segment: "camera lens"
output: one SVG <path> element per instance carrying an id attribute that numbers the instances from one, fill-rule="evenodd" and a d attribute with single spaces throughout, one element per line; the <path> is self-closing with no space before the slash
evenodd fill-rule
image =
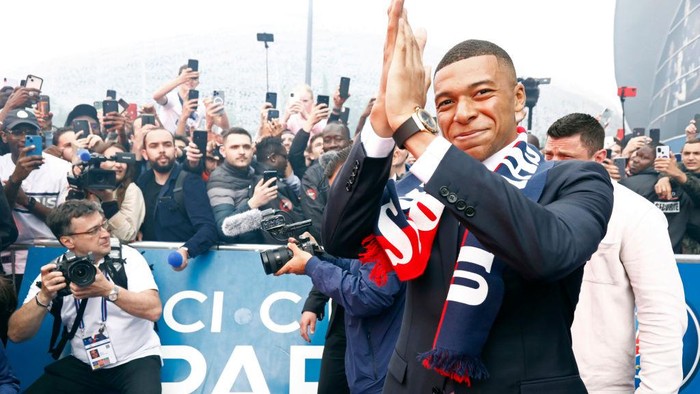
<path id="1" fill-rule="evenodd" d="M 69 267 L 68 272 L 68 276 L 72 282 L 81 287 L 88 286 L 94 282 L 96 273 L 96 269 L 94 265 L 88 260 L 80 260 L 75 262 Z"/>
<path id="2" fill-rule="evenodd" d="M 263 267 L 266 274 L 267 275 L 275 273 L 285 265 L 293 256 L 292 251 L 285 247 L 281 247 L 279 248 L 265 251 L 261 252 L 261 258 Z"/>

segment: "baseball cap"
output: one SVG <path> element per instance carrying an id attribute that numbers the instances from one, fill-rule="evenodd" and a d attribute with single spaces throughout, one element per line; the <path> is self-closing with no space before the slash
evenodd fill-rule
<path id="1" fill-rule="evenodd" d="M 96 121 L 98 120 L 97 111 L 94 106 L 87 104 L 79 104 L 73 108 L 66 118 L 65 127 L 70 127 L 72 123 L 73 119 L 74 119 L 80 116 L 86 116 L 90 117 Z"/>
<path id="2" fill-rule="evenodd" d="M 3 123 L 5 130 L 11 130 L 16 127 L 23 124 L 31 126 L 38 130 L 40 127 L 34 114 L 30 111 L 23 109 L 12 109 L 6 117 Z"/>

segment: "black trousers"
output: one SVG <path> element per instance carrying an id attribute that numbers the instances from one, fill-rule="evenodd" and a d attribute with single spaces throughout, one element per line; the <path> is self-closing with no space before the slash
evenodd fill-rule
<path id="1" fill-rule="evenodd" d="M 91 367 L 71 355 L 48 365 L 45 369 L 45 373 L 27 389 L 25 393 L 127 393 L 142 394 L 161 393 L 161 359 L 157 356 L 149 356 L 133 360 L 125 364 L 111 368 L 92 371 Z"/>
<path id="2" fill-rule="evenodd" d="M 323 350 L 317 394 L 339 394 L 350 393 L 345 372 L 346 337 L 344 323 L 344 311 L 343 307 L 333 302 L 333 310 Z"/>

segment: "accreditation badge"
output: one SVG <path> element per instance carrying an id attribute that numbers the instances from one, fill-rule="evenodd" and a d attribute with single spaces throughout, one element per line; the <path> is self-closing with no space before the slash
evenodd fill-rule
<path id="1" fill-rule="evenodd" d="M 113 348 L 111 340 L 105 326 L 102 326 L 97 332 L 90 336 L 86 336 L 83 338 L 83 342 L 90 366 L 94 370 L 100 369 L 117 362 L 117 358 Z"/>

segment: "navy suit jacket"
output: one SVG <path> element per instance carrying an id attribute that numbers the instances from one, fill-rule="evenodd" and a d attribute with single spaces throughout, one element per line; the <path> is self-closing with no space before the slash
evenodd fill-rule
<path id="1" fill-rule="evenodd" d="M 605 234 L 613 203 L 613 190 L 607 172 L 597 163 L 573 161 L 558 162 L 546 173 L 547 179 L 538 203 L 529 200 L 517 189 L 482 164 L 454 147 L 450 147 L 424 189 L 446 206 L 424 275 L 408 283 L 405 308 L 400 335 L 390 365 L 384 388 L 385 393 L 428 393 L 446 387 L 460 393 L 585 393 L 571 348 L 570 328 L 580 288 L 584 264 L 596 249 Z M 462 235 L 458 222 L 470 230 L 488 250 L 506 263 L 503 278 L 505 286 L 504 300 L 483 351 L 482 357 L 491 377 L 483 381 L 473 381 L 471 387 L 454 384 L 417 362 L 417 354 L 431 349 L 451 279 Z M 362 239 L 371 233 L 378 216 L 379 201 L 389 172 L 391 158 L 367 158 L 362 144 L 357 143 L 330 191 L 323 227 L 324 246 L 329 253 L 345 257 L 356 257 Z"/>

